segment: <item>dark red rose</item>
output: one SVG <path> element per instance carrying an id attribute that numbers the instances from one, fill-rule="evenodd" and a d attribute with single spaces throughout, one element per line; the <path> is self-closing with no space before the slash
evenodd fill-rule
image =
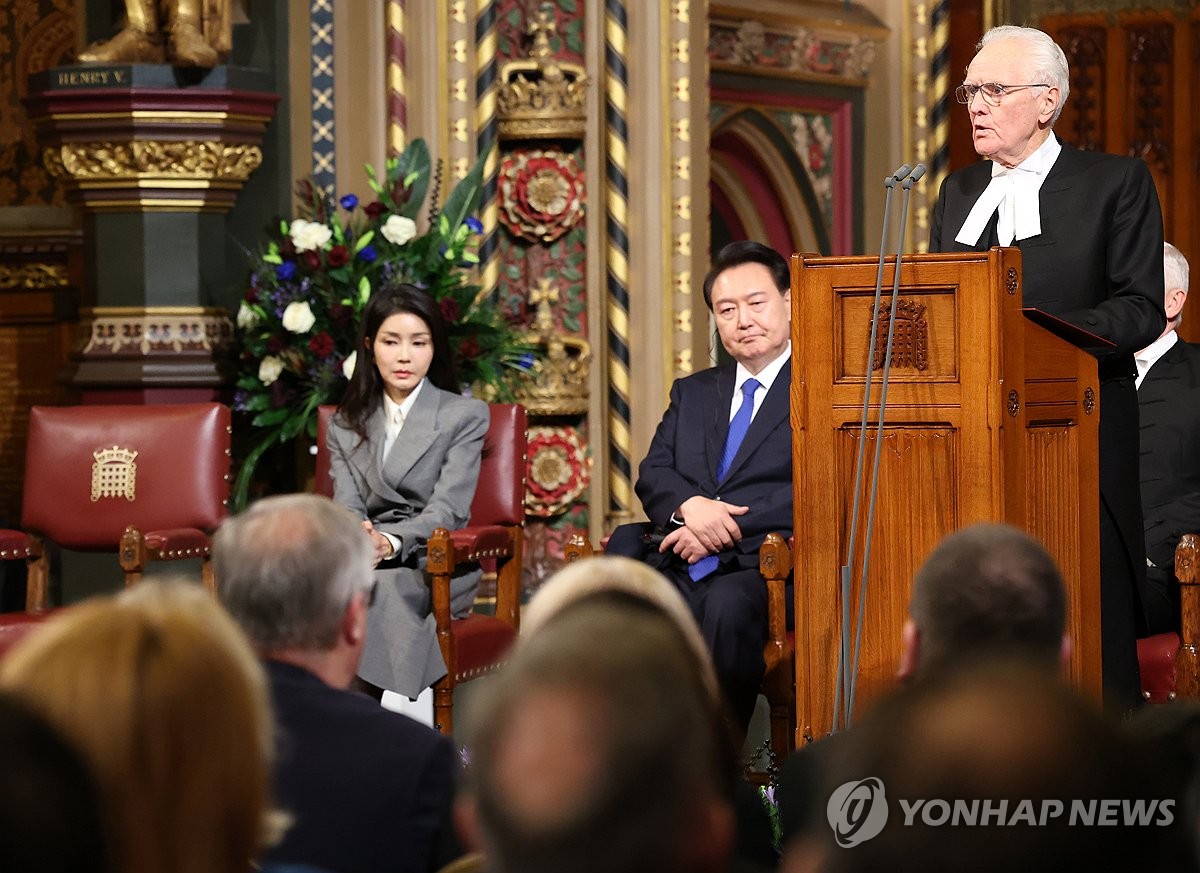
<path id="1" fill-rule="evenodd" d="M 266 348 L 269 354 L 273 355 L 277 355 L 284 349 L 284 342 L 280 337 L 272 336 L 266 341 Z"/>
<path id="2" fill-rule="evenodd" d="M 330 356 L 334 350 L 334 342 L 330 335 L 326 332 L 320 332 L 311 338 L 308 344 L 310 351 L 318 358 L 323 359 Z"/>
<path id="3" fill-rule="evenodd" d="M 329 251 L 327 257 L 327 263 L 329 267 L 334 268 L 344 266 L 349 260 L 349 254 L 346 248 L 341 245 L 335 245 Z"/>
<path id="4" fill-rule="evenodd" d="M 246 291 L 244 297 L 245 301 L 252 304 L 258 302 L 258 292 L 256 288 L 252 287 Z"/>
<path id="5" fill-rule="evenodd" d="M 353 316 L 353 312 L 351 308 L 339 302 L 335 302 L 330 305 L 329 311 L 330 317 L 336 324 L 343 326 L 347 325 Z"/>
<path id="6" fill-rule="evenodd" d="M 472 337 L 468 337 L 461 342 L 458 349 L 458 354 L 461 360 L 467 361 L 474 360 L 482 353 L 482 349 L 478 342 Z"/>
<path id="7" fill-rule="evenodd" d="M 279 244 L 279 252 L 281 257 L 285 260 L 295 259 L 296 255 L 296 249 L 294 244 L 289 237 Z"/>
<path id="8" fill-rule="evenodd" d="M 320 256 L 316 251 L 308 250 L 302 253 L 301 257 L 305 265 L 311 270 L 316 270 L 320 268 Z"/>
<path id="9" fill-rule="evenodd" d="M 365 206 L 364 211 L 368 217 L 373 219 L 378 217 L 387 211 L 387 206 L 382 202 L 378 200 L 375 200 Z"/>
<path id="10" fill-rule="evenodd" d="M 450 297 L 445 297 L 439 303 L 439 307 L 444 320 L 449 323 L 456 323 L 461 314 L 461 310 L 457 301 Z"/>

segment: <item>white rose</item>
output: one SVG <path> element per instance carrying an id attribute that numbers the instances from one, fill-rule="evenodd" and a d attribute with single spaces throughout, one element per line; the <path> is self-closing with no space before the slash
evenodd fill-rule
<path id="1" fill-rule="evenodd" d="M 291 332 L 299 334 L 307 333 L 313 326 L 316 320 L 308 301 L 296 301 L 289 304 L 284 311 L 282 318 L 282 324 L 284 328 Z"/>
<path id="2" fill-rule="evenodd" d="M 256 326 L 259 321 L 259 317 L 257 313 L 243 302 L 240 306 L 236 318 L 237 327 L 244 329 L 250 329 Z"/>
<path id="3" fill-rule="evenodd" d="M 329 227 L 321 223 L 309 221 L 302 219 L 295 219 L 290 226 L 289 235 L 297 251 L 301 252 L 311 250 L 323 249 L 331 240 L 332 232 Z"/>
<path id="4" fill-rule="evenodd" d="M 343 362 L 342 367 L 342 372 L 347 380 L 351 379 L 355 370 L 357 355 L 357 351 L 353 351 Z"/>
<path id="5" fill-rule="evenodd" d="M 267 356 L 260 362 L 260 366 L 258 372 L 258 377 L 260 381 L 264 386 L 268 386 L 272 384 L 278 379 L 284 368 L 282 360 L 275 356 Z"/>
<path id="6" fill-rule="evenodd" d="M 395 245 L 403 245 L 416 235 L 417 229 L 415 222 L 411 219 L 400 215 L 392 214 L 387 218 L 380 231 L 387 240 Z"/>

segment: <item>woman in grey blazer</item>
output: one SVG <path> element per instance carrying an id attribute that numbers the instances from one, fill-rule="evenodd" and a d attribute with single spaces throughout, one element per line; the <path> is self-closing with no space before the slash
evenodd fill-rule
<path id="1" fill-rule="evenodd" d="M 376 596 L 368 614 L 368 631 L 358 676 L 368 685 L 414 697 L 447 673 L 437 642 L 425 558 L 426 541 L 436 527 L 457 528 L 466 525 L 479 474 L 481 451 L 490 416 L 486 403 L 459 395 L 443 320 L 434 298 L 414 286 L 402 284 L 375 292 L 363 313 L 355 368 L 343 401 L 328 430 L 327 439 L 335 499 L 359 514 L 376 551 Z M 452 579 L 452 609 L 456 618 L 467 615 L 472 604 L 479 574 L 477 570 Z"/>

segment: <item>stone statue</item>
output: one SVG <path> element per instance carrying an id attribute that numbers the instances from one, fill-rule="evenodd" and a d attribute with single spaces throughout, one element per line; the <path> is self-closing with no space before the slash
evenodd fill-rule
<path id="1" fill-rule="evenodd" d="M 211 68 L 227 58 L 231 47 L 231 0 L 125 0 L 126 26 L 110 40 L 96 43 L 79 54 L 79 61 L 86 64 L 143 63 L 163 63 L 168 61 L 178 66 Z"/>

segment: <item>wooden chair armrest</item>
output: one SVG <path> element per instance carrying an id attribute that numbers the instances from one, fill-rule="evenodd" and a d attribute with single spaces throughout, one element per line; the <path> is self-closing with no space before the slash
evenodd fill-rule
<path id="1" fill-rule="evenodd" d="M 586 535 L 577 532 L 569 537 L 564 546 L 564 562 L 569 564 L 581 559 L 594 555 L 594 549 L 590 541 Z"/>

